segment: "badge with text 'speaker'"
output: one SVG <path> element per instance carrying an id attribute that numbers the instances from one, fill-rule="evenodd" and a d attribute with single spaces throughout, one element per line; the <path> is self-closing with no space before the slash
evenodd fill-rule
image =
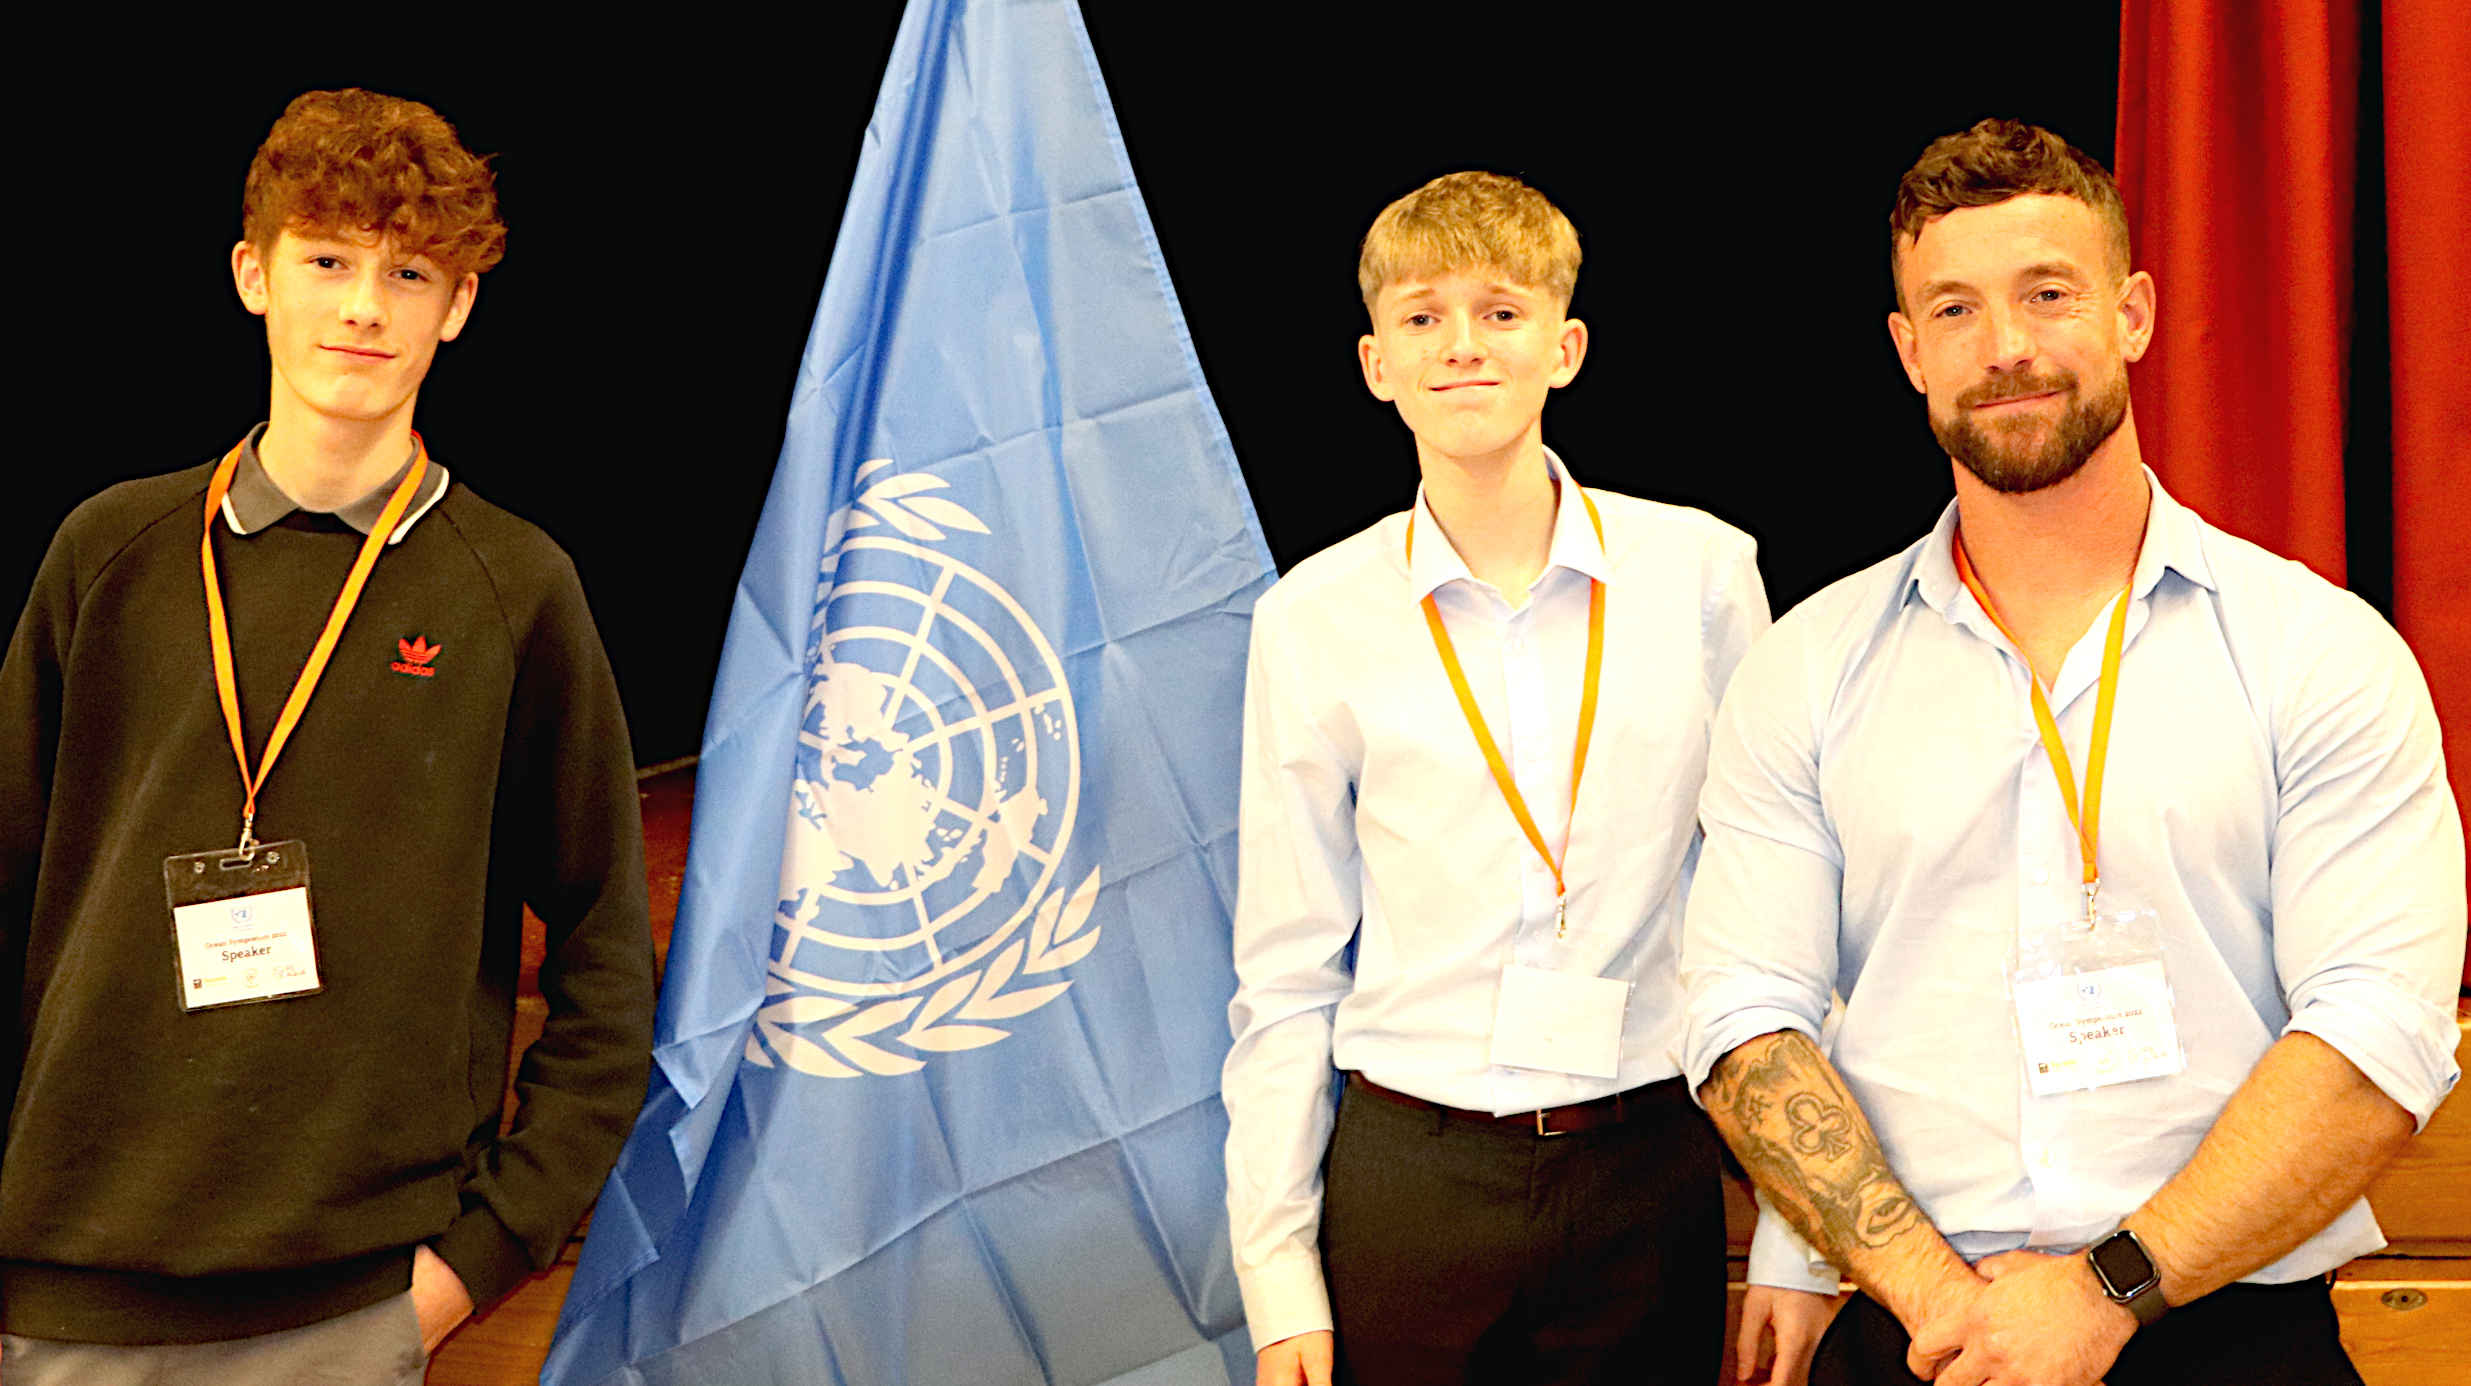
<path id="1" fill-rule="evenodd" d="M 2016 1018 L 2029 1087 L 2039 1097 L 2180 1073 L 2187 1063 L 2176 1027 L 2157 914 L 2151 908 L 2102 911 L 2090 919 L 2065 918 L 2020 940 L 2018 965 L 2012 980 Z"/>
<path id="2" fill-rule="evenodd" d="M 428 464 L 425 446 L 414 433 L 414 456 L 363 543 L 325 624 L 282 708 L 254 773 L 246 752 L 229 628 L 215 562 L 214 537 L 219 512 L 247 444 L 235 445 L 214 471 L 204 496 L 201 566 L 214 681 L 240 777 L 243 796 L 239 840 L 233 848 L 169 856 L 164 867 L 181 1003 L 185 1012 L 294 997 L 321 991 L 310 906 L 308 853 L 304 841 L 259 842 L 254 836 L 258 794 L 306 708 L 383 549 L 418 491 Z"/>
<path id="3" fill-rule="evenodd" d="M 173 856 L 164 863 L 166 894 L 172 921 L 182 1008 L 191 1011 L 310 994 L 321 990 L 309 901 L 309 867 L 305 842 L 254 843 L 248 852 L 229 849 Z"/>

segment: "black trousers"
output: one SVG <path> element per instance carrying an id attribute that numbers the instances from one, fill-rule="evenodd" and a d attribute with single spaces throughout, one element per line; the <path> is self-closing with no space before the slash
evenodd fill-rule
<path id="1" fill-rule="evenodd" d="M 2329 1285 L 2319 1278 L 2278 1286 L 2235 1284 L 2170 1312 L 2134 1335 L 2104 1379 L 2108 1386 L 2362 1386 L 2362 1380 L 2341 1346 Z M 1813 1386 L 1920 1386 L 1904 1365 L 1910 1338 L 1892 1314 L 1865 1295 L 1855 1294 L 1836 1317 L 1820 1343 L 1810 1379 Z"/>
<path id="2" fill-rule="evenodd" d="M 1717 1136 L 1676 1078 L 1632 1093 L 1622 1123 L 1559 1137 L 1410 1108 L 1350 1085 L 1343 1097 L 1326 1163 L 1321 1247 L 1334 1313 L 1340 1381 L 1348 1386 L 1554 1386 L 1561 1383 L 1715 1383 L 1722 1354 L 1726 1274 Z"/>

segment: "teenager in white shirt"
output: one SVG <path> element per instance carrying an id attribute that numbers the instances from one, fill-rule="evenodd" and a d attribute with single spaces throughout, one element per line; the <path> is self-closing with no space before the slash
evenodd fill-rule
<path id="1" fill-rule="evenodd" d="M 1386 208 L 1364 241 L 1358 277 L 1373 329 L 1358 344 L 1364 381 L 1413 433 L 1422 482 L 1415 504 L 1297 566 L 1257 606 L 1247 687 L 1233 1047 L 1226 1064 L 1229 1200 L 1236 1265 L 1265 1383 L 1386 1383 L 1712 1380 L 1720 1356 L 1725 1276 L 1716 1141 L 1680 1084 L 1676 931 L 1699 841 L 1694 814 L 1713 714 L 1734 665 L 1769 619 L 1750 538 L 1699 511 L 1580 488 L 1540 436 L 1544 402 L 1581 369 L 1589 332 L 1566 314 L 1580 259 L 1575 230 L 1541 194 L 1510 177 L 1463 172 L 1438 179 Z"/>

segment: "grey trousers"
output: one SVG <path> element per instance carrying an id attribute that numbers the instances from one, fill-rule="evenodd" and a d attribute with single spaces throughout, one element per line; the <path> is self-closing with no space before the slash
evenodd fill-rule
<path id="1" fill-rule="evenodd" d="M 357 1311 L 298 1328 L 239 1339 L 197 1344 L 130 1346 L 56 1342 L 0 1333 L 0 1376 L 10 1386 L 420 1386 L 428 1365 L 409 1292 Z"/>

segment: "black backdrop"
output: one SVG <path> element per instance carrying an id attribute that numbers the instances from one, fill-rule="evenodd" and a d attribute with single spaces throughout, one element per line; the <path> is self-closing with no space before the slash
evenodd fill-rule
<path id="1" fill-rule="evenodd" d="M 1440 171 L 1479 166 L 1518 173 L 1553 196 L 1580 228 L 1586 259 L 1574 310 L 1593 330 L 1586 370 L 1547 410 L 1546 436 L 1587 483 L 1703 506 L 1757 534 L 1775 608 L 1911 540 L 1951 488 L 1885 335 L 1884 212 L 1897 175 L 1930 137 L 1990 113 L 2033 118 L 2108 160 L 2113 138 L 2117 12 L 2098 3 L 1999 22 L 1974 9 L 1815 31 L 1762 5 L 1645 22 L 1573 5 L 1346 18 L 1337 6 L 1202 7 L 1090 0 L 1087 23 L 1202 361 L 1281 567 L 1407 503 L 1416 480 L 1409 436 L 1355 375 L 1354 244 L 1382 203 Z M 236 304 L 226 267 L 248 157 L 292 93 L 355 83 L 429 100 L 497 163 L 511 238 L 463 340 L 441 351 L 419 417 L 436 453 L 485 496 L 543 525 L 575 556 L 616 665 L 642 763 L 693 753 L 737 575 L 774 462 L 792 381 L 899 8 L 862 0 L 804 18 L 523 38 L 491 34 L 440 42 L 435 16 L 406 17 L 414 37 L 268 38 L 198 48 L 178 73 L 140 79 L 77 57 L 104 44 L 62 45 L 52 70 L 7 93 L 21 151 L 52 154 L 18 166 L 16 460 L 0 530 L 0 610 L 18 611 L 48 535 L 77 500 L 117 480 L 206 461 L 264 412 L 263 329 Z"/>

